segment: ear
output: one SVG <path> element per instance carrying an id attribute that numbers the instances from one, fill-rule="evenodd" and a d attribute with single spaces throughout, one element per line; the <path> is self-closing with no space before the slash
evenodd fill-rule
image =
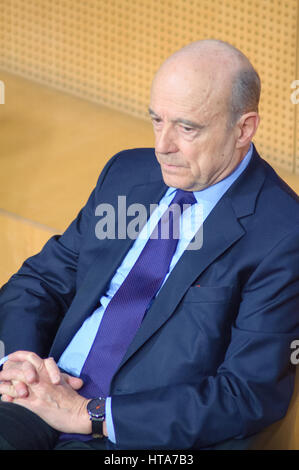
<path id="1" fill-rule="evenodd" d="M 249 113 L 243 114 L 236 125 L 237 131 L 237 138 L 236 147 L 241 148 L 246 146 L 250 143 L 254 136 L 257 130 L 260 120 L 260 118 L 257 112 L 247 112 Z"/>

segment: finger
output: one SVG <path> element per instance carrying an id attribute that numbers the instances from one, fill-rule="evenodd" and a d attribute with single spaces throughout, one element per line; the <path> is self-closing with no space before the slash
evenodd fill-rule
<path id="1" fill-rule="evenodd" d="M 24 398 L 28 396 L 29 395 L 29 391 L 27 387 L 24 383 L 16 381 L 4 381 L 0 382 L 0 394 L 2 393 L 8 395 L 12 397 L 19 397 Z"/>
<path id="2" fill-rule="evenodd" d="M 0 394 L 3 395 L 13 397 L 17 397 L 17 393 L 13 384 L 11 383 L 13 382 L 1 382 L 0 385 Z"/>
<path id="3" fill-rule="evenodd" d="M 18 381 L 25 382 L 25 378 L 24 373 L 21 366 L 16 366 L 18 367 L 12 367 L 4 369 L 0 372 L 0 381 L 11 381 L 13 380 Z"/>
<path id="4" fill-rule="evenodd" d="M 14 380 L 26 383 L 31 384 L 38 380 L 38 375 L 36 370 L 34 366 L 30 363 L 26 361 L 24 362 L 15 362 L 9 361 L 0 373 L 0 380 Z"/>
<path id="5" fill-rule="evenodd" d="M 21 365 L 25 380 L 26 383 L 31 384 L 38 381 L 38 375 L 37 371 L 35 367 L 32 363 L 28 361 L 25 361 L 21 363 L 23 365 Z"/>
<path id="6" fill-rule="evenodd" d="M 63 375 L 67 383 L 75 390 L 77 390 L 81 388 L 83 384 L 83 380 L 79 378 L 75 377 L 69 375 L 64 373 Z"/>
<path id="7" fill-rule="evenodd" d="M 29 391 L 27 385 L 24 383 L 20 381 L 16 381 L 14 380 L 13 379 L 12 384 L 15 390 L 17 398 L 18 397 L 24 398 L 27 397 L 29 395 Z"/>
<path id="8" fill-rule="evenodd" d="M 8 363 L 22 363 L 22 369 L 24 372 L 25 382 L 30 384 L 39 381 L 39 373 L 43 370 L 44 366 L 44 361 L 36 354 L 32 352 L 28 351 L 16 351 L 8 356 Z"/>
<path id="9" fill-rule="evenodd" d="M 13 402 L 14 400 L 14 398 L 8 395 L 2 394 L 1 397 L 1 401 L 6 402 Z"/>
<path id="10" fill-rule="evenodd" d="M 56 363 L 53 358 L 52 359 L 51 357 L 44 360 L 44 364 L 47 371 L 50 379 L 53 384 L 60 384 L 62 375 Z"/>
<path id="11" fill-rule="evenodd" d="M 30 363 L 38 370 L 43 367 L 43 359 L 41 359 L 38 355 L 33 352 L 27 351 L 17 351 L 8 355 L 8 360 L 14 362 L 22 362 L 27 361 Z"/>

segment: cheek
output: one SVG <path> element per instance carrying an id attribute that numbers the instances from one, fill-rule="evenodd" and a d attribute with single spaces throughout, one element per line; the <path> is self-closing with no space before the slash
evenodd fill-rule
<path id="1" fill-rule="evenodd" d="M 212 165 L 212 160 L 211 155 L 207 146 L 203 145 L 204 144 L 200 145 L 188 145 L 183 148 L 183 154 L 191 172 L 194 176 L 198 176 L 207 172 L 209 172 L 209 168 L 214 165 Z"/>
<path id="2" fill-rule="evenodd" d="M 195 176 L 207 176 L 211 175 L 215 171 L 216 171 L 219 165 L 219 160 L 221 160 L 221 150 L 218 144 L 215 139 L 203 139 L 199 142 L 189 143 L 189 145 L 182 145 L 182 151 L 189 166 L 191 173 Z"/>

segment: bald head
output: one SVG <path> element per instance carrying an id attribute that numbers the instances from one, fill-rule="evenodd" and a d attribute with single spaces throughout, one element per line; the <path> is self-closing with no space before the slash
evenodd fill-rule
<path id="1" fill-rule="evenodd" d="M 258 126 L 259 120 L 257 110 L 259 98 L 259 79 L 248 59 L 238 50 L 226 43 L 214 40 L 205 40 L 190 44 L 168 58 L 159 69 L 153 81 L 149 112 L 152 120 L 155 136 L 155 150 L 157 159 L 160 164 L 164 180 L 167 185 L 187 190 L 201 190 L 219 181 L 229 175 L 245 156 Z"/>
<path id="2" fill-rule="evenodd" d="M 194 42 L 184 47 L 170 56 L 161 66 L 156 75 L 154 81 L 165 74 L 174 73 L 177 77 L 181 74 L 188 75 L 191 81 L 191 78 L 200 80 L 205 79 L 207 84 L 205 88 L 210 87 L 209 97 L 213 90 L 218 90 L 220 100 L 226 100 L 229 117 L 229 124 L 233 125 L 242 114 L 252 111 L 258 112 L 258 108 L 260 95 L 260 80 L 257 73 L 247 57 L 239 50 L 228 43 L 219 40 L 211 39 Z"/>

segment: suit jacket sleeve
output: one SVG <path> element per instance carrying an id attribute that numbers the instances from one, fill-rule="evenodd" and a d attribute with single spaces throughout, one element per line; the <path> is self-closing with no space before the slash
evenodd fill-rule
<path id="1" fill-rule="evenodd" d="M 27 259 L 19 270 L 0 290 L 0 339 L 4 342 L 6 355 L 16 350 L 28 350 L 33 351 L 43 357 L 47 356 L 58 327 L 76 292 L 77 266 L 81 243 L 90 224 L 90 218 L 94 215 L 96 196 L 102 184 L 109 169 L 119 155 L 115 155 L 106 165 L 99 178 L 97 186 L 90 196 L 85 206 L 81 211 L 62 236 L 54 236 L 48 241 L 39 254 Z"/>
<path id="2" fill-rule="evenodd" d="M 224 359 L 215 376 L 198 377 L 193 383 L 183 383 L 149 391 L 123 395 L 113 395 L 112 400 L 112 410 L 117 442 L 120 448 L 136 448 L 173 449 L 202 448 L 233 437 L 242 438 L 255 433 L 273 422 L 282 418 L 286 412 L 292 394 L 294 381 L 294 367 L 290 362 L 290 343 L 299 336 L 299 229 L 297 228 L 275 246 L 250 277 L 243 291 L 238 315 L 232 327 L 231 341 Z"/>

